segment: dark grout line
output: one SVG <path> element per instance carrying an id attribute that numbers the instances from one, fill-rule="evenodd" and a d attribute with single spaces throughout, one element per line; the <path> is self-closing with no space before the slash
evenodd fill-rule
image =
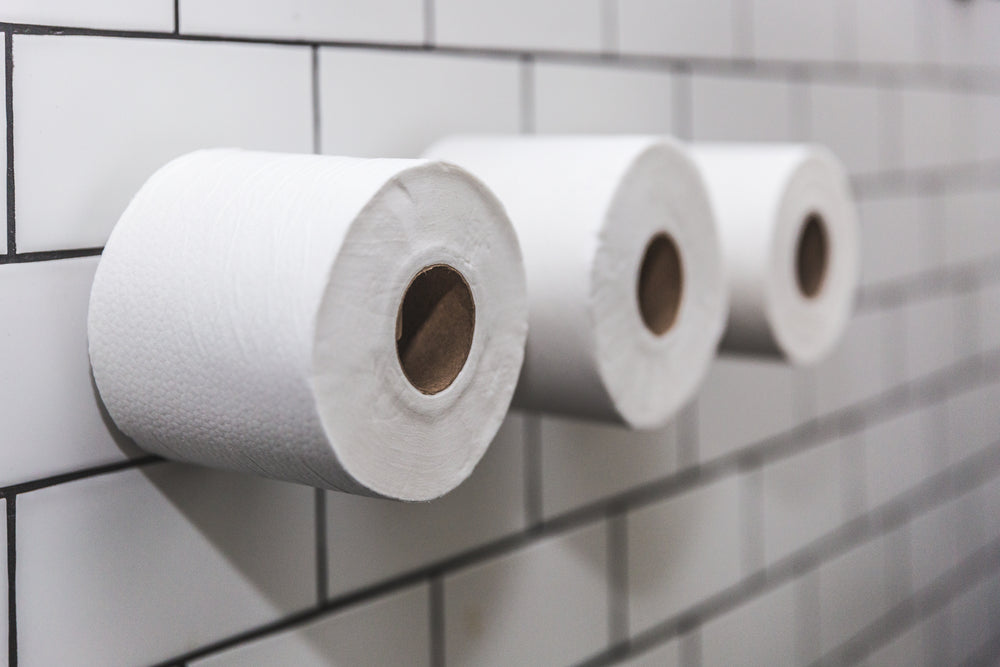
<path id="1" fill-rule="evenodd" d="M 543 517 L 542 480 L 541 439 L 541 417 L 535 414 L 525 414 L 523 418 L 524 464 L 524 491 L 525 525 L 529 527 L 541 524 Z"/>
<path id="2" fill-rule="evenodd" d="M 174 35 L 178 35 L 180 26 L 180 13 L 179 6 L 180 0 L 174 0 L 173 3 L 174 27 L 173 32 Z"/>
<path id="3" fill-rule="evenodd" d="M 672 130 L 674 135 L 683 140 L 688 141 L 693 140 L 693 100 L 690 68 L 682 65 L 674 69 L 671 78 L 671 96 Z"/>
<path id="4" fill-rule="evenodd" d="M 322 46 L 402 51 L 430 51 L 463 56 L 513 59 L 528 56 L 549 61 L 588 64 L 607 63 L 629 67 L 669 70 L 686 63 L 698 74 L 724 76 L 737 75 L 765 78 L 785 78 L 803 70 L 803 64 L 794 60 L 764 60 L 744 55 L 729 57 L 679 56 L 599 52 L 441 46 L 425 43 L 396 43 L 325 40 L 292 39 L 153 31 L 108 30 L 65 26 L 0 22 L 0 29 L 18 34 L 61 36 L 83 36 L 239 43 L 291 46 Z M 862 63 L 847 61 L 818 61 L 808 63 L 808 69 L 817 81 L 877 85 L 891 74 L 910 87 L 944 87 L 950 90 L 979 91 L 1000 91 L 1000 68 L 924 63 L 911 65 L 895 63 Z"/>
<path id="5" fill-rule="evenodd" d="M 316 549 L 317 604 L 323 604 L 329 596 L 328 585 L 329 577 L 328 554 L 327 505 L 327 492 L 323 489 L 315 488 L 314 493 L 314 501 Z"/>
<path id="6" fill-rule="evenodd" d="M 951 396 L 995 380 L 1000 374 L 1000 352 L 999 348 L 989 353 L 974 355 L 947 368 L 887 390 L 874 398 L 796 427 L 784 434 L 752 445 L 748 448 L 578 508 L 531 526 L 525 530 L 478 546 L 361 589 L 332 598 L 322 605 L 198 648 L 160 665 L 172 665 L 179 661 L 189 661 L 222 651 L 245 642 L 293 628 L 321 616 L 419 584 L 451 572 L 497 558 L 544 539 L 556 537 L 577 528 L 671 498 L 698 486 L 814 448 L 841 431 L 858 430 L 892 418 L 906 408 L 944 401 Z M 681 629 L 691 629 L 708 610 L 723 606 L 736 590 L 729 590 L 661 626 L 651 637 L 643 634 L 608 648 L 597 657 L 619 657 L 623 651 L 633 654 L 664 633 L 671 639 Z M 743 582 L 750 596 L 764 591 L 767 583 L 781 572 L 779 565 L 792 573 L 780 575 L 786 579 L 818 567 L 817 549 L 811 546 L 766 571 L 755 573 Z M 898 526 L 899 518 L 891 516 L 872 522 L 870 518 L 876 509 L 813 543 L 835 550 L 857 538 L 851 535 L 860 531 L 890 530 Z M 911 502 L 914 495 L 950 472 L 953 466 L 886 504 Z M 1000 459 L 999 441 L 989 453 Z M 946 491 L 956 489 L 949 484 Z"/>
<path id="7" fill-rule="evenodd" d="M 628 523 L 626 514 L 610 515 L 607 520 L 607 547 L 606 551 L 608 596 L 609 604 L 608 632 L 611 644 L 618 643 L 627 639 L 629 625 L 628 592 Z"/>
<path id="8" fill-rule="evenodd" d="M 6 228 L 7 244 L 6 257 L 10 257 L 16 254 L 15 211 L 14 145 L 13 114 L 13 33 L 8 29 L 4 31 L 5 37 L 5 102 L 6 124 L 6 148 L 7 152 L 6 169 Z"/>
<path id="9" fill-rule="evenodd" d="M 429 667 L 445 667 L 446 662 L 445 647 L 444 593 L 442 577 L 433 577 L 429 583 L 429 648 L 430 652 Z"/>
<path id="10" fill-rule="evenodd" d="M 311 48 L 311 85 L 312 105 L 313 153 L 318 154 L 322 154 L 322 137 L 321 132 L 322 126 L 321 121 L 320 68 L 319 49 L 316 45 Z"/>
<path id="11" fill-rule="evenodd" d="M 16 580 L 16 498 L 10 496 L 6 501 L 6 529 L 7 551 L 8 623 L 8 667 L 16 667 L 17 663 Z"/>
<path id="12" fill-rule="evenodd" d="M 520 61 L 519 74 L 520 111 L 519 128 L 521 134 L 534 134 L 536 130 L 535 74 L 534 60 L 529 56 L 523 56 Z"/>
<path id="13" fill-rule="evenodd" d="M 82 469 L 0 488 L 0 497 L 6 498 L 10 501 L 19 494 L 35 491 L 57 485 L 97 476 L 165 462 L 163 458 L 153 455 L 145 456 L 111 464 Z"/>
<path id="14" fill-rule="evenodd" d="M 12 264 L 69 259 L 100 255 L 103 251 L 103 247 L 95 247 L 93 248 L 86 248 L 63 250 L 45 251 L 0 255 L 0 264 Z M 11 210 L 8 226 L 9 245 L 14 233 L 13 214 Z M 14 205 L 9 202 L 9 210 Z M 11 192 L 13 186 L 9 186 Z"/>

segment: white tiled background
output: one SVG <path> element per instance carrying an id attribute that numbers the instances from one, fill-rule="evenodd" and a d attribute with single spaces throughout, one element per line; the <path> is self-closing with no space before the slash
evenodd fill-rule
<path id="1" fill-rule="evenodd" d="M 7 179 L 0 192 L 7 228 L 0 238 L 0 498 L 6 520 L 0 560 L 0 638 L 11 665 L 503 664 L 677 665 L 790 664 L 994 664 L 1000 651 L 1000 0 L 135 0 L 8 0 L 0 5 Z M 164 462 L 144 455 L 110 426 L 95 397 L 86 357 L 85 302 L 101 246 L 130 195 L 155 167 L 188 149 L 217 146 L 409 157 L 451 131 L 540 132 L 671 132 L 688 139 L 821 140 L 841 155 L 850 170 L 863 222 L 864 266 L 856 316 L 838 352 L 807 371 L 743 359 L 719 359 L 697 401 L 662 431 L 641 434 L 565 419 L 512 414 L 473 477 L 440 502 L 406 506 Z"/>

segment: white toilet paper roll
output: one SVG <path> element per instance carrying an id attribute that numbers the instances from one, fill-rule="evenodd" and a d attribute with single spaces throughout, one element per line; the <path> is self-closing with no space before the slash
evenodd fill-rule
<path id="1" fill-rule="evenodd" d="M 113 420 L 140 445 L 167 457 L 349 492 L 422 501 L 442 495 L 470 475 L 505 416 L 522 362 L 527 313 L 523 267 L 516 237 L 499 202 L 482 184 L 458 167 L 420 160 L 384 160 L 213 150 L 184 155 L 156 172 L 132 200 L 109 239 L 95 277 L 89 311 L 90 353 L 96 384 Z"/>
<path id="2" fill-rule="evenodd" d="M 859 274 L 859 233 L 856 213 L 844 168 L 828 150 L 818 146 L 790 144 L 694 144 L 691 152 L 705 179 L 717 217 L 730 293 L 730 313 L 721 351 L 782 357 L 804 365 L 822 359 L 835 345 L 848 323 Z"/>
<path id="3" fill-rule="evenodd" d="M 547 137 L 456 137 L 433 146 L 426 155 L 460 164 L 481 178 L 503 200 L 521 242 L 527 272 L 530 327 L 524 366 L 513 406 L 623 423 L 639 429 L 661 426 L 692 396 L 703 379 L 723 328 L 726 308 L 720 251 L 710 207 L 700 176 L 683 147 L 663 137 Z"/>

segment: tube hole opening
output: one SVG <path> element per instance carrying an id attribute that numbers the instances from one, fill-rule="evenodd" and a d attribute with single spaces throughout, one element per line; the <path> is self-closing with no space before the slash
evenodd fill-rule
<path id="1" fill-rule="evenodd" d="M 822 217 L 814 213 L 808 216 L 805 220 L 797 242 L 795 259 L 797 284 L 800 291 L 805 298 L 814 298 L 821 292 L 826 276 L 828 265 L 829 246 L 827 232 Z"/>
<path id="2" fill-rule="evenodd" d="M 640 314 L 645 325 L 654 335 L 661 336 L 671 329 L 677 318 L 683 294 L 683 278 L 682 261 L 677 245 L 671 236 L 662 232 L 653 237 L 646 246 L 639 272 L 637 284 L 637 291 Z"/>
<path id="3" fill-rule="evenodd" d="M 401 368 L 408 381 L 423 394 L 435 395 L 450 386 L 461 371 L 470 353 L 475 327 L 475 306 L 471 290 L 461 273 L 444 263 L 425 267 L 412 279 L 404 292 L 397 312 L 396 329 L 396 351 Z"/>

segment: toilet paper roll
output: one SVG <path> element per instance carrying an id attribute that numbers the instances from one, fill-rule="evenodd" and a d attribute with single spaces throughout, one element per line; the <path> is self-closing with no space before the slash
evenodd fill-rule
<path id="1" fill-rule="evenodd" d="M 456 137 L 433 146 L 426 155 L 456 163 L 478 175 L 503 201 L 521 241 L 528 281 L 529 331 L 525 362 L 513 403 L 515 407 L 622 423 L 638 429 L 661 426 L 694 394 L 704 377 L 725 323 L 725 295 L 720 253 L 710 206 L 699 174 L 684 149 L 670 139 L 645 137 L 551 137 Z"/>
<path id="2" fill-rule="evenodd" d="M 849 319 L 859 274 L 859 234 L 857 217 L 845 171 L 833 154 L 821 146 L 789 144 L 695 144 L 691 152 L 705 179 L 718 220 L 730 294 L 730 313 L 720 349 L 727 352 L 783 357 L 797 364 L 812 364 L 827 355 L 839 340 Z"/>
<path id="3" fill-rule="evenodd" d="M 469 475 L 502 422 L 522 363 L 527 313 L 522 261 L 516 237 L 499 202 L 479 181 L 454 166 L 420 160 L 384 160 L 212 150 L 182 156 L 156 172 L 135 196 L 110 236 L 93 283 L 88 322 L 91 361 L 97 386 L 113 420 L 142 447 L 167 457 L 349 492 L 407 500 L 426 500 L 445 494 Z"/>

